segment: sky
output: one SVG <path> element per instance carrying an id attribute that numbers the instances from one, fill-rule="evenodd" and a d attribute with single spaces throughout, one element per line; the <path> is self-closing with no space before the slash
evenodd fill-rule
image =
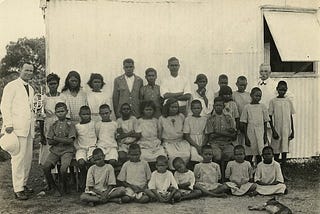
<path id="1" fill-rule="evenodd" d="M 11 41 L 17 41 L 17 39 L 22 37 L 33 38 L 44 36 L 45 32 L 45 26 L 43 17 L 41 9 L 39 8 L 40 0 L 0 0 L 0 60 L 4 57 L 6 53 L 5 46 Z"/>

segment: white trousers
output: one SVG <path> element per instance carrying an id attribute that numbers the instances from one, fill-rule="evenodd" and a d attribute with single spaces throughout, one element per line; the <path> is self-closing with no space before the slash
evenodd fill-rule
<path id="1" fill-rule="evenodd" d="M 18 136 L 18 138 L 20 146 L 20 150 L 18 154 L 14 156 L 13 155 L 11 160 L 12 170 L 12 176 L 13 186 L 14 192 L 19 192 L 24 190 L 24 186 L 26 186 L 28 179 L 32 161 L 33 139 L 31 134 L 30 131 L 28 135 L 29 136 L 25 137 Z"/>

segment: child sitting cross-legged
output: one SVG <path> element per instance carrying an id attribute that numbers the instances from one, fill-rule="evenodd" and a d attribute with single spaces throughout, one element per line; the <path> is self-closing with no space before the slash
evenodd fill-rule
<path id="1" fill-rule="evenodd" d="M 245 149 L 242 145 L 238 145 L 234 147 L 234 158 L 235 160 L 228 162 L 225 173 L 227 179 L 230 181 L 225 184 L 231 189 L 231 193 L 238 196 L 253 192 L 256 188 L 256 186 L 253 182 L 253 170 L 250 163 L 251 162 L 245 161 Z"/>
<path id="2" fill-rule="evenodd" d="M 262 195 L 264 195 L 283 194 L 287 192 L 286 186 L 284 183 L 284 179 L 281 170 L 280 164 L 277 162 L 273 160 L 273 148 L 269 146 L 267 146 L 263 148 L 262 152 L 263 162 L 260 162 L 257 166 L 254 179 L 257 185 L 256 192 Z"/>
<path id="3" fill-rule="evenodd" d="M 152 173 L 151 178 L 148 184 L 148 190 L 146 190 L 146 192 L 150 198 L 156 201 L 164 203 L 173 203 L 176 201 L 180 201 L 181 195 L 181 193 L 179 192 L 177 183 L 172 173 L 173 172 L 171 172 L 167 170 L 168 166 L 168 161 L 167 157 L 161 155 L 157 157 L 156 162 L 156 166 L 157 170 Z"/>
<path id="4" fill-rule="evenodd" d="M 202 194 L 201 190 L 195 189 L 193 188 L 195 183 L 195 178 L 194 173 L 186 168 L 186 165 L 182 158 L 178 157 L 173 160 L 173 165 L 176 170 L 174 174 L 174 176 L 178 184 L 179 190 L 181 193 L 181 200 L 185 200 L 197 198 L 201 196 Z"/>
<path id="5" fill-rule="evenodd" d="M 212 162 L 213 154 L 213 153 L 212 149 L 210 145 L 204 145 L 201 150 L 203 159 L 202 163 L 199 163 L 195 165 L 194 172 L 196 180 L 196 184 L 195 184 L 194 188 L 197 189 L 201 190 L 202 194 L 206 196 L 219 197 L 224 197 L 228 196 L 224 193 L 229 189 L 226 185 L 221 184 L 218 182 L 221 178 L 221 173 L 219 165 L 216 163 Z"/>
<path id="6" fill-rule="evenodd" d="M 126 195 L 122 197 L 122 202 L 127 202 L 134 201 L 140 203 L 146 203 L 149 201 L 149 197 L 146 195 L 145 190 L 146 189 L 151 176 L 151 171 L 147 162 L 143 160 L 140 160 L 141 152 L 140 145 L 136 144 L 130 144 L 128 152 L 129 161 L 125 162 L 122 167 L 120 172 L 117 178 L 120 182 L 120 184 L 126 188 Z"/>
<path id="7" fill-rule="evenodd" d="M 92 159 L 95 164 L 89 168 L 87 175 L 86 186 L 85 192 L 80 196 L 80 200 L 88 203 L 91 205 L 100 204 L 104 203 L 111 202 L 121 203 L 121 197 L 125 195 L 125 187 L 116 187 L 116 181 L 113 167 L 109 164 L 106 164 L 104 160 L 105 156 L 101 148 L 97 148 L 93 150 L 93 155 Z"/>

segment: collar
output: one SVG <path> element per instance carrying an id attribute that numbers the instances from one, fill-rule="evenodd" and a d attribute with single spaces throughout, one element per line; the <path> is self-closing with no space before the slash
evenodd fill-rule
<path id="1" fill-rule="evenodd" d="M 258 83 L 260 85 L 267 85 L 269 81 L 270 78 L 265 79 L 267 80 L 262 80 L 260 79 Z"/>
<path id="2" fill-rule="evenodd" d="M 22 79 L 20 77 L 16 80 L 18 80 L 24 85 L 29 85 L 28 82 L 26 82 Z"/>
<path id="3" fill-rule="evenodd" d="M 130 79 L 130 80 L 134 79 L 135 75 L 134 74 L 130 77 L 129 77 L 124 74 L 125 79 Z"/>

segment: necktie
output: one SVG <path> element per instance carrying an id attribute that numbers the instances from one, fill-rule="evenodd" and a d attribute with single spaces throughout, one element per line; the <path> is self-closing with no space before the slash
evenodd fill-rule
<path id="1" fill-rule="evenodd" d="M 27 92 L 27 93 L 29 97 L 29 90 L 28 85 L 24 85 L 25 88 Z"/>
<path id="2" fill-rule="evenodd" d="M 268 85 L 263 81 L 259 84 L 262 85 Z"/>

